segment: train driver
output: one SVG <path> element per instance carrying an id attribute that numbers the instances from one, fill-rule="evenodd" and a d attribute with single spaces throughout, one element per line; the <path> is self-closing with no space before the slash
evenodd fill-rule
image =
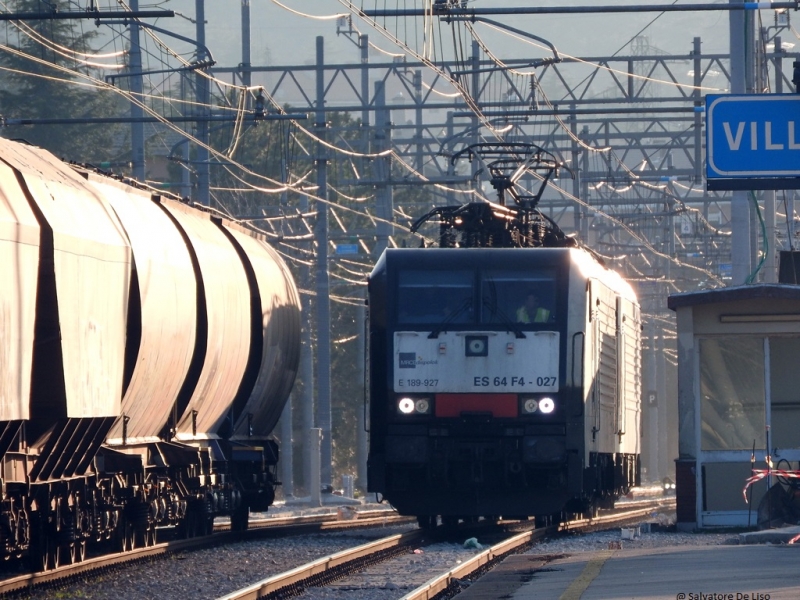
<path id="1" fill-rule="evenodd" d="M 518 323 L 545 323 L 549 321 L 550 317 L 550 310 L 542 306 L 536 293 L 530 292 L 526 297 L 524 304 L 517 309 L 516 314 L 516 319 Z"/>

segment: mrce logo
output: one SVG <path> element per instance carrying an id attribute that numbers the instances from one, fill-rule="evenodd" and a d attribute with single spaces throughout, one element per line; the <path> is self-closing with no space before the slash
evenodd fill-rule
<path id="1" fill-rule="evenodd" d="M 415 353 L 405 353 L 401 352 L 399 355 L 399 368 L 403 369 L 406 368 L 416 368 L 417 357 Z"/>
<path id="2" fill-rule="evenodd" d="M 426 360 L 416 355 L 416 353 L 409 353 L 399 352 L 399 368 L 403 369 L 406 368 L 416 368 L 417 365 L 434 365 L 438 364 L 438 360 Z"/>

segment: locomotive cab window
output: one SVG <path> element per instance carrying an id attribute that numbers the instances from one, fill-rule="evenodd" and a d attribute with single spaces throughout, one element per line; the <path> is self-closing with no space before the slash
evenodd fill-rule
<path id="1" fill-rule="evenodd" d="M 399 324 L 438 324 L 443 322 L 461 324 L 474 322 L 473 299 L 473 271 L 427 271 L 407 270 L 399 273 L 397 301 L 398 311 L 397 319 Z"/>
<path id="2" fill-rule="evenodd" d="M 516 271 L 486 271 L 481 276 L 481 322 L 486 323 L 505 323 L 530 324 L 553 323 L 557 317 L 556 304 L 556 286 L 555 275 L 550 269 L 533 273 Z"/>

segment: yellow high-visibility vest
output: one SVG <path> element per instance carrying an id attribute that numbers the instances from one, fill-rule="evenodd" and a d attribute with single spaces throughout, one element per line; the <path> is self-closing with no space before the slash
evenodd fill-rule
<path id="1" fill-rule="evenodd" d="M 544 323 L 549 321 L 550 311 L 541 307 L 537 309 L 533 320 L 532 322 L 525 306 L 521 306 L 516 313 L 517 322 L 524 323 Z"/>

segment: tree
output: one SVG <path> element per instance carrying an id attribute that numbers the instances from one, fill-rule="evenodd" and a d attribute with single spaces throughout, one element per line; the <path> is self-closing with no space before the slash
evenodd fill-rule
<path id="1" fill-rule="evenodd" d="M 100 34 L 96 31 L 84 31 L 82 22 L 64 19 L 21 22 L 6 22 L 6 43 L 9 48 L 0 53 L 0 112 L 6 119 L 67 118 L 92 118 L 116 115 L 127 106 L 114 92 L 95 88 L 90 80 L 80 75 L 97 75 L 96 69 L 87 64 L 86 55 L 92 52 L 91 42 Z M 110 159 L 114 149 L 115 135 L 124 127 L 92 124 L 76 125 L 40 125 L 8 126 L 3 132 L 4 137 L 22 138 L 63 158 L 80 162 L 100 162 Z M 12 0 L 5 12 L 69 12 L 75 5 L 65 0 Z"/>

